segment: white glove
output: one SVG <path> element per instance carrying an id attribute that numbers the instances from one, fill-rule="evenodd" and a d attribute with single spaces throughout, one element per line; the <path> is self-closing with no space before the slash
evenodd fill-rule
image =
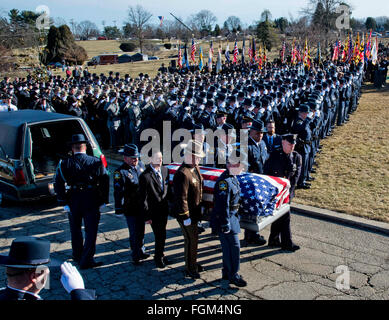
<path id="1" fill-rule="evenodd" d="M 307 116 L 308 118 L 312 118 L 313 116 L 313 112 L 309 112 Z"/>
<path id="2" fill-rule="evenodd" d="M 184 226 L 187 226 L 191 224 L 191 219 L 189 218 L 183 221 Z"/>
<path id="3" fill-rule="evenodd" d="M 66 291 L 69 293 L 73 290 L 78 289 L 85 289 L 84 284 L 83 278 L 82 277 L 76 268 L 72 264 L 68 262 L 64 262 L 61 266 L 62 275 L 61 278 L 61 282 Z"/>
<path id="4" fill-rule="evenodd" d="M 66 206 L 63 207 L 65 208 L 63 208 L 65 212 L 69 213 L 70 212 L 70 208 L 67 204 Z"/>
<path id="5" fill-rule="evenodd" d="M 316 118 L 317 117 L 320 117 L 320 110 L 317 110 L 315 113 Z"/>

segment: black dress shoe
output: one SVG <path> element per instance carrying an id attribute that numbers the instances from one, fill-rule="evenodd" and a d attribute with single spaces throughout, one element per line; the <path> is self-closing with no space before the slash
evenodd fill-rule
<path id="1" fill-rule="evenodd" d="M 84 270 L 87 269 L 95 268 L 103 265 L 103 262 L 94 262 L 96 261 L 93 262 L 88 264 L 82 265 L 81 264 L 80 269 Z"/>
<path id="2" fill-rule="evenodd" d="M 133 265 L 138 266 L 142 264 L 142 262 L 138 259 L 133 259 L 132 261 Z"/>
<path id="3" fill-rule="evenodd" d="M 271 247 L 281 247 L 281 244 L 280 240 L 276 239 L 277 240 L 269 240 L 268 242 L 268 246 Z"/>
<path id="4" fill-rule="evenodd" d="M 200 226 L 198 226 L 198 233 L 200 234 L 206 231 L 204 227 Z"/>
<path id="5" fill-rule="evenodd" d="M 317 173 L 316 169 L 313 168 L 309 171 L 312 173 Z M 308 179 L 307 179 L 308 181 L 310 180 Z"/>
<path id="6" fill-rule="evenodd" d="M 313 181 L 316 179 L 313 177 L 308 177 L 307 180 L 309 181 Z"/>
<path id="7" fill-rule="evenodd" d="M 259 236 L 254 238 L 252 238 L 245 241 L 249 244 L 252 244 L 260 246 L 265 245 L 267 241 L 265 240 L 263 236 Z"/>
<path id="8" fill-rule="evenodd" d="M 163 258 L 162 256 L 162 260 L 165 265 L 167 265 L 171 264 L 171 261 L 169 259 L 164 256 Z"/>
<path id="9" fill-rule="evenodd" d="M 204 270 L 204 268 L 201 264 L 197 263 L 197 268 L 198 272 L 203 272 Z"/>
<path id="10" fill-rule="evenodd" d="M 223 275 L 222 278 L 222 280 L 229 280 L 229 279 L 228 275 Z"/>
<path id="11" fill-rule="evenodd" d="M 162 258 L 158 258 L 160 259 L 154 259 L 156 267 L 159 268 L 163 269 L 164 267 L 165 269 L 166 264 L 164 262 Z"/>
<path id="12" fill-rule="evenodd" d="M 285 251 L 292 252 L 294 252 L 300 249 L 301 248 L 297 245 L 293 244 L 289 246 L 283 246 L 281 249 Z"/>
<path id="13" fill-rule="evenodd" d="M 150 257 L 150 254 L 146 253 L 143 253 L 141 254 L 139 259 L 142 260 L 144 260 Z"/>
<path id="14" fill-rule="evenodd" d="M 193 272 L 185 271 L 185 276 L 188 277 L 192 278 L 193 279 L 198 279 L 200 278 L 200 274 L 197 272 Z"/>
<path id="15" fill-rule="evenodd" d="M 231 280 L 230 281 L 230 282 L 228 283 L 233 284 L 239 287 L 243 287 L 247 286 L 247 282 L 241 277 L 239 277 L 239 278 Z"/>

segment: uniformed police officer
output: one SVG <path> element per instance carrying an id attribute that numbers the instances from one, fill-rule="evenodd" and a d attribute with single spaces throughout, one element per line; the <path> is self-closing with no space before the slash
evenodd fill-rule
<path id="1" fill-rule="evenodd" d="M 248 155 L 248 171 L 254 173 L 263 174 L 264 165 L 268 157 L 267 149 L 265 144 L 263 140 L 262 141 L 263 136 L 266 131 L 264 124 L 261 120 L 253 120 L 252 124 L 249 128 L 249 135 L 247 151 Z M 245 240 L 247 244 L 265 245 L 266 241 L 260 234 L 250 230 L 246 229 L 245 232 Z"/>
<path id="2" fill-rule="evenodd" d="M 205 155 L 203 151 L 203 144 L 196 140 L 189 140 L 184 150 L 184 161 L 174 175 L 173 182 L 173 195 L 174 211 L 173 213 L 176 217 L 184 236 L 185 270 L 185 275 L 194 279 L 200 278 L 199 272 L 203 271 L 203 267 L 197 263 L 198 235 L 198 223 L 201 219 L 202 188 L 203 180 L 198 165 L 200 161 Z"/>
<path id="3" fill-rule="evenodd" d="M 234 284 L 239 287 L 245 287 L 247 283 L 238 272 L 240 268 L 240 243 L 239 236 L 240 230 L 239 217 L 238 213 L 240 204 L 240 187 L 239 182 L 236 176 L 241 173 L 245 166 L 241 158 L 245 155 L 237 148 L 236 157 L 229 157 L 227 160 L 227 169 L 223 172 L 215 183 L 214 194 L 214 207 L 211 216 L 211 225 L 213 232 L 218 234 L 221 244 L 223 256 L 222 280 L 229 280 L 230 284 Z"/>
<path id="4" fill-rule="evenodd" d="M 273 176 L 285 178 L 290 181 L 290 201 L 294 196 L 295 188 L 301 172 L 302 162 L 301 155 L 293 150 L 296 144 L 297 134 L 286 134 L 282 136 L 282 149 L 276 150 L 271 153 L 269 159 L 265 165 L 264 174 Z M 280 247 L 284 250 L 293 252 L 299 249 L 299 246 L 295 245 L 292 241 L 290 226 L 290 211 L 272 223 L 268 244 L 269 246 Z"/>
<path id="5" fill-rule="evenodd" d="M 95 251 L 98 227 L 101 207 L 109 202 L 109 175 L 101 160 L 95 157 L 86 154 L 87 146 L 88 142 L 83 134 L 77 134 L 72 136 L 71 144 L 73 153 L 71 157 L 60 161 L 56 171 L 54 186 L 59 204 L 64 205 L 69 217 L 73 255 L 73 259 L 79 263 L 81 269 L 93 268 L 103 264 L 100 262 L 96 262 L 93 258 Z M 85 243 L 81 230 L 82 220 L 84 221 L 85 231 Z"/>
<path id="6" fill-rule="evenodd" d="M 312 135 L 310 127 L 310 120 L 311 119 L 307 118 L 310 111 L 309 105 L 304 104 L 300 105 L 298 115 L 294 122 L 292 126 L 292 133 L 297 134 L 297 141 L 296 150 L 302 157 L 302 169 L 300 177 L 298 183 L 298 187 L 305 189 L 310 189 L 310 185 L 307 181 L 309 174 L 309 159 L 311 148 L 311 143 Z"/>
<path id="7" fill-rule="evenodd" d="M 150 254 L 146 253 L 144 245 L 145 221 L 141 211 L 139 191 L 139 177 L 145 168 L 142 162 L 139 161 L 140 154 L 139 154 L 137 146 L 133 144 L 126 144 L 120 153 L 123 155 L 123 164 L 114 171 L 114 188 L 115 210 L 115 214 L 121 215 L 125 215 L 129 231 L 129 236 L 133 265 L 138 265 L 142 262 L 140 261 L 148 258 Z"/>

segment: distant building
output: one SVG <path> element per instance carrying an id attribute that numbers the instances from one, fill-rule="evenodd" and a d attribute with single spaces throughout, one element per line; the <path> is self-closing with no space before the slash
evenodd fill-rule
<path id="1" fill-rule="evenodd" d="M 137 53 L 131 56 L 131 61 L 148 61 L 148 55 L 139 53 Z"/>

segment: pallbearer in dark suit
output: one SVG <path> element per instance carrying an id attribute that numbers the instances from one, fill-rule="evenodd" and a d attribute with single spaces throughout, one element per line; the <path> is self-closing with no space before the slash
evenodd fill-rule
<path id="1" fill-rule="evenodd" d="M 73 154 L 72 156 L 60 162 L 57 168 L 54 187 L 57 194 L 57 198 L 60 205 L 64 205 L 69 217 L 73 255 L 73 259 L 79 263 L 81 269 L 94 268 L 103 264 L 100 262 L 95 262 L 94 258 L 100 213 L 102 207 L 109 202 L 109 176 L 107 171 L 101 160 L 95 157 L 86 154 L 86 143 L 88 142 L 83 134 L 72 135 L 71 143 Z M 85 241 L 84 243 L 81 227 L 84 220 L 85 232 Z M 70 189 L 66 192 L 65 184 Z"/>
<path id="2" fill-rule="evenodd" d="M 294 150 L 296 144 L 297 134 L 287 134 L 282 136 L 282 149 L 273 151 L 265 165 L 265 174 L 277 177 L 287 178 L 290 182 L 290 201 L 294 196 L 294 192 L 301 172 L 302 164 L 302 156 Z M 277 247 L 281 246 L 283 250 L 294 252 L 299 249 L 299 246 L 295 245 L 292 241 L 290 226 L 290 211 L 271 224 L 271 231 L 268 242 L 269 246 Z"/>
<path id="3" fill-rule="evenodd" d="M 164 257 L 164 250 L 166 238 L 166 228 L 169 210 L 168 203 L 168 192 L 169 182 L 168 169 L 162 165 L 162 152 L 157 152 L 153 154 L 150 165 L 147 165 L 145 171 L 140 175 L 139 182 L 139 192 L 141 201 L 141 208 L 145 221 L 151 225 L 155 239 L 155 250 L 154 259 L 155 263 L 158 268 L 163 268 L 169 263 L 166 257 Z"/>
<path id="4" fill-rule="evenodd" d="M 269 121 L 266 125 L 267 132 L 264 135 L 262 140 L 263 140 L 266 145 L 267 149 L 267 151 L 269 154 L 274 150 L 281 149 L 282 147 L 282 140 L 281 136 L 278 135 L 274 132 L 276 132 L 275 123 L 274 121 Z"/>

